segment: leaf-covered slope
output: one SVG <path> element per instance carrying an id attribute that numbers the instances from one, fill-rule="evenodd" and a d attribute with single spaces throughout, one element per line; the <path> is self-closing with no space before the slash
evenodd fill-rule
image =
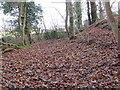
<path id="1" fill-rule="evenodd" d="M 112 30 L 111 26 L 110 25 L 110 21 L 109 23 L 108 19 L 102 19 L 104 20 L 100 20 L 91 25 L 90 28 L 91 26 L 94 27 L 98 27 L 102 29 Z M 116 21 L 116 23 L 118 26 L 119 29 L 120 27 L 120 16 L 115 16 L 117 17 L 114 17 Z"/>
<path id="2" fill-rule="evenodd" d="M 61 39 L 48 40 L 40 42 L 30 46 L 23 49 L 16 50 L 5 54 L 3 57 L 3 78 L 2 87 L 4 88 L 8 87 L 10 88 L 19 87 L 17 88 L 24 87 L 34 88 L 39 87 L 58 87 L 81 87 L 79 88 L 88 87 L 86 88 L 94 87 L 115 88 L 119 87 L 120 85 L 118 74 L 119 75 L 118 71 L 119 67 L 120 66 L 112 66 L 112 64 L 114 64 L 118 62 L 117 55 L 118 50 L 117 49 L 117 45 L 113 36 L 113 32 L 109 30 L 99 29 L 101 28 L 93 26 L 87 30 L 90 34 L 90 44 L 87 44 L 85 40 L 83 39 L 69 40 L 65 38 Z M 84 35 L 87 33 L 83 31 L 81 34 Z"/>

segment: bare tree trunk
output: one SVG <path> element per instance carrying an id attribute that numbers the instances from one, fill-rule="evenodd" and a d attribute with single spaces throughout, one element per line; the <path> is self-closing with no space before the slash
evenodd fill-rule
<path id="1" fill-rule="evenodd" d="M 32 44 L 32 40 L 30 32 L 29 34 L 28 32 L 27 36 L 30 44 Z"/>
<path id="2" fill-rule="evenodd" d="M 69 34 L 68 25 L 68 1 L 66 0 L 66 14 L 65 25 L 66 31 L 68 35 L 69 38 Z"/>
<path id="3" fill-rule="evenodd" d="M 95 0 L 93 1 L 95 2 L 91 1 L 93 2 L 90 2 L 91 6 L 91 11 L 92 23 L 94 23 L 97 19 L 97 11 L 96 13 L 97 10 Z"/>
<path id="4" fill-rule="evenodd" d="M 119 31 L 118 32 L 118 51 L 119 49 L 118 53 L 118 57 L 120 61 L 120 26 L 118 26 Z M 118 14 L 120 17 L 120 0 L 118 3 Z M 118 20 L 119 22 L 119 19 Z M 119 24 L 118 23 L 118 25 L 119 25 Z"/>
<path id="5" fill-rule="evenodd" d="M 113 32 L 115 36 L 116 41 L 118 44 L 118 50 L 119 48 L 118 53 L 119 51 L 118 55 L 119 59 L 120 59 L 120 30 L 119 32 L 118 27 L 112 13 L 110 5 L 110 2 L 105 2 L 105 6 L 107 15 L 111 25 Z"/>
<path id="6" fill-rule="evenodd" d="M 90 13 L 90 5 L 89 7 L 90 3 L 88 0 L 87 1 L 87 11 L 89 24 L 90 26 L 92 23 Z"/>
<path id="7" fill-rule="evenodd" d="M 24 8 L 24 3 L 20 2 L 19 5 L 19 19 L 18 20 L 19 28 L 22 33 L 22 44 L 25 45 L 25 31 L 24 33 L 26 19 L 24 19 L 24 16 L 26 18 L 26 8 Z M 25 11 L 25 15 L 24 13 Z M 22 19 L 23 19 L 23 20 L 22 21 Z"/>
<path id="8" fill-rule="evenodd" d="M 23 8 L 24 12 L 23 10 L 23 25 L 22 29 L 23 39 L 23 45 L 25 45 L 25 33 L 26 21 L 26 3 L 25 1 Z"/>
<path id="9" fill-rule="evenodd" d="M 102 4 L 101 0 L 99 0 L 99 17 L 100 19 L 104 19 L 103 14 Z"/>
<path id="10" fill-rule="evenodd" d="M 18 8 L 19 6 L 19 14 L 18 21 L 19 29 L 22 33 L 22 27 L 21 22 L 22 24 L 21 18 L 22 12 L 21 14 L 22 11 L 21 6 L 22 8 L 21 4 L 20 2 Z M 21 36 L 22 36 L 22 35 L 21 34 Z"/>
<path id="11" fill-rule="evenodd" d="M 82 13 L 81 4 L 80 0 L 76 0 L 75 3 L 75 7 L 76 19 L 77 27 L 77 31 L 79 31 L 82 25 Z"/>
<path id="12" fill-rule="evenodd" d="M 113 31 L 115 36 L 116 41 L 118 42 L 118 28 L 116 24 L 116 22 L 114 18 L 110 7 L 110 3 L 109 2 L 105 2 L 105 6 L 107 15 L 111 25 Z"/>
<path id="13" fill-rule="evenodd" d="M 45 30 L 46 33 L 47 31 L 46 26 L 44 20 L 44 16 L 43 18 L 43 23 Z"/>
<path id="14" fill-rule="evenodd" d="M 118 14 L 120 17 L 120 0 L 118 3 Z"/>
<path id="15" fill-rule="evenodd" d="M 27 22 L 26 20 L 25 31 L 25 33 L 27 36 L 29 43 L 29 44 L 33 44 L 32 43 L 31 31 L 29 27 L 28 29 Z"/>
<path id="16" fill-rule="evenodd" d="M 73 9 L 71 0 L 67 0 L 70 1 L 66 3 L 68 3 L 69 17 L 69 25 L 70 23 L 69 30 L 69 36 L 70 34 L 69 38 L 72 39 L 73 39 L 75 35 L 74 32 L 73 24 L 74 26 L 73 13 Z"/>

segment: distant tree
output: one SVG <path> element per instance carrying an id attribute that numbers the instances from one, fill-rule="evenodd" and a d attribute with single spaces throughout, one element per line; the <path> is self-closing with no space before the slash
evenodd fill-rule
<path id="1" fill-rule="evenodd" d="M 120 25 L 118 25 L 119 30 L 118 39 L 118 51 L 119 49 L 118 53 L 118 57 L 120 60 Z M 118 14 L 120 17 L 120 0 L 118 3 Z"/>
<path id="2" fill-rule="evenodd" d="M 69 34 L 68 23 L 68 1 L 66 0 L 66 12 L 65 25 L 66 31 L 68 35 L 69 38 Z"/>
<path id="3" fill-rule="evenodd" d="M 32 43 L 31 32 L 34 31 L 38 33 L 39 36 L 40 34 L 39 35 L 40 31 L 40 30 L 38 26 L 39 25 L 40 27 L 39 23 L 42 24 L 43 18 L 43 13 L 42 15 L 43 10 L 42 10 L 40 5 L 35 5 L 35 3 L 33 2 L 27 2 L 26 5 L 26 9 L 27 13 L 26 16 L 27 20 L 26 21 L 26 25 L 25 29 L 27 37 L 28 37 L 30 45 Z"/>
<path id="4" fill-rule="evenodd" d="M 104 19 L 103 13 L 104 11 L 102 6 L 102 2 L 103 1 L 99 0 L 99 17 L 100 19 Z"/>
<path id="5" fill-rule="evenodd" d="M 34 2 L 27 2 L 26 4 L 27 18 L 27 24 L 26 22 L 27 26 L 27 27 L 31 27 L 32 28 L 38 25 L 40 21 L 41 23 L 43 19 L 43 12 L 42 8 L 39 4 L 37 5 L 36 6 Z"/>
<path id="6" fill-rule="evenodd" d="M 70 0 L 66 0 L 67 5 L 68 7 L 67 6 L 68 10 L 69 20 L 69 25 L 70 23 L 69 28 L 69 38 L 72 39 L 75 37 L 74 28 L 73 29 L 74 24 L 73 11 L 72 1 Z"/>
<path id="7" fill-rule="evenodd" d="M 94 23 L 97 19 L 97 10 L 95 1 L 97 0 L 94 0 L 90 2 L 91 6 L 91 13 L 92 23 Z"/>
<path id="8" fill-rule="evenodd" d="M 90 26 L 92 24 L 90 11 L 90 1 L 87 0 L 87 12 L 89 24 Z"/>
<path id="9" fill-rule="evenodd" d="M 75 18 L 77 29 L 77 31 L 79 31 L 82 25 L 82 15 L 81 2 L 80 1 L 82 0 L 75 0 L 74 6 L 75 8 Z"/>
<path id="10" fill-rule="evenodd" d="M 22 32 L 22 44 L 25 45 L 25 34 L 26 20 L 26 2 L 21 2 L 18 4 L 19 12 L 19 16 L 18 20 L 19 24 L 19 28 Z"/>
<path id="11" fill-rule="evenodd" d="M 118 3 L 118 14 L 120 17 L 120 0 Z"/>

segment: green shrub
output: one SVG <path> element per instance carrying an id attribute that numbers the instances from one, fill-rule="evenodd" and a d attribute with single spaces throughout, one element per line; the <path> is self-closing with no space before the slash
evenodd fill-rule
<path id="1" fill-rule="evenodd" d="M 59 38 L 58 37 L 58 32 L 56 30 L 52 30 L 51 33 L 51 39 Z"/>
<path id="2" fill-rule="evenodd" d="M 55 30 L 50 31 L 52 32 L 45 32 L 43 35 L 43 39 L 47 40 L 50 39 L 56 39 L 60 38 L 67 37 L 67 33 L 65 32 L 59 32 Z"/>
<path id="3" fill-rule="evenodd" d="M 50 32 L 46 32 L 43 34 L 43 38 L 46 40 L 51 39 Z"/>
<path id="4" fill-rule="evenodd" d="M 58 32 L 58 38 L 60 38 L 67 37 L 67 33 L 65 32 Z"/>

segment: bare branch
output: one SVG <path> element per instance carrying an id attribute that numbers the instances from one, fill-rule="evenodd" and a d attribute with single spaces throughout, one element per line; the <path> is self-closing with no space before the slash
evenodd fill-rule
<path id="1" fill-rule="evenodd" d="M 117 1 L 115 0 L 111 5 L 110 7 L 112 8 L 114 3 Z"/>

